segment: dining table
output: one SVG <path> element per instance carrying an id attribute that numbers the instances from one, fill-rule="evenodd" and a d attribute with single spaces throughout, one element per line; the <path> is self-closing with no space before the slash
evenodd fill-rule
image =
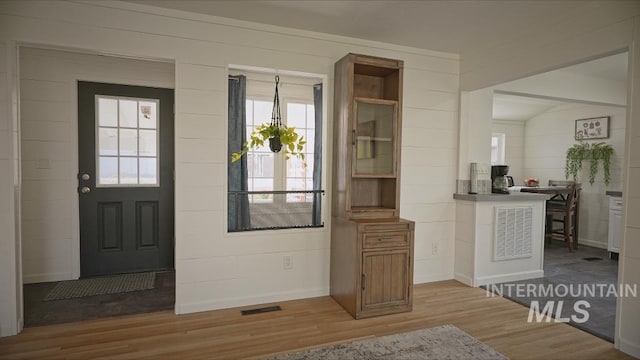
<path id="1" fill-rule="evenodd" d="M 548 186 L 540 187 L 542 186 L 530 187 L 525 186 L 523 187 L 519 187 L 519 191 L 522 192 L 545 194 L 549 195 L 549 199 L 547 201 L 547 206 L 551 203 L 557 204 L 566 202 L 570 193 L 573 188 L 566 186 Z M 577 250 L 578 242 L 578 233 L 580 201 L 579 195 L 576 200 L 575 219 L 574 217 L 575 224 L 573 238 L 574 246 Z M 545 226 L 552 226 L 552 222 L 548 222 Z"/>

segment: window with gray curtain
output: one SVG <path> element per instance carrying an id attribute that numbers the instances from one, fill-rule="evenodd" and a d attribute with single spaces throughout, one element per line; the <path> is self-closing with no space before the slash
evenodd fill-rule
<path id="1" fill-rule="evenodd" d="M 238 75 L 240 76 L 229 76 L 228 81 L 228 195 L 228 231 L 238 231 L 251 228 L 249 200 L 247 193 L 238 193 L 248 191 L 248 176 L 247 157 L 243 156 L 238 162 L 231 162 L 231 153 L 240 151 L 246 139 L 246 76 Z"/>
<path id="2" fill-rule="evenodd" d="M 308 140 L 304 150 L 306 161 L 292 157 L 287 160 L 285 153 L 272 153 L 267 145 L 252 149 L 235 164 L 230 161 L 231 153 L 240 151 L 249 134 L 262 124 L 270 122 L 273 102 L 267 98 L 273 96 L 273 88 L 264 84 L 272 82 L 263 75 L 245 71 L 238 71 L 241 75 L 229 77 L 228 132 L 228 153 L 229 157 L 228 180 L 228 232 L 314 227 L 322 227 L 322 156 L 323 139 L 322 84 L 313 84 L 310 79 L 292 77 L 281 79 L 281 101 L 283 105 L 283 124 L 295 128 L 297 133 Z"/>

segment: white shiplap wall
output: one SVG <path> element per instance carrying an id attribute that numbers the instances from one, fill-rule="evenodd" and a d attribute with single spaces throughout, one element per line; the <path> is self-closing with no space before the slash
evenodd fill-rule
<path id="1" fill-rule="evenodd" d="M 598 170 L 598 174 L 593 185 L 588 183 L 588 163 L 585 164 L 578 180 L 582 185 L 580 212 L 580 220 L 579 243 L 602 248 L 607 248 L 608 226 L 608 199 L 605 194 L 607 190 L 622 191 L 623 169 L 625 150 L 626 107 L 601 106 L 584 104 L 567 103 L 552 108 L 526 121 L 525 129 L 524 162 L 524 168 L 523 173 L 525 178 L 533 177 L 540 180 L 541 184 L 546 185 L 550 179 L 557 180 L 565 180 L 565 168 L 566 150 L 571 146 L 577 143 L 574 136 L 575 128 L 575 120 L 594 117 L 610 116 L 609 139 L 589 140 L 587 143 L 604 142 L 614 147 L 614 156 L 611 162 L 611 182 L 609 186 L 604 186 L 602 164 Z"/>
<path id="2" fill-rule="evenodd" d="M 79 275 L 79 260 L 77 175 L 77 80 L 170 88 L 174 87 L 174 64 L 34 48 L 22 47 L 20 51 L 21 144 L 22 192 L 22 217 L 23 278 L 25 283 L 77 279 Z"/>
<path id="3" fill-rule="evenodd" d="M 51 46 L 60 46 L 149 59 L 175 60 L 176 112 L 176 262 L 177 279 L 176 311 L 180 313 L 328 294 L 329 272 L 329 196 L 325 200 L 325 228 L 308 231 L 293 230 L 244 234 L 227 234 L 225 229 L 226 153 L 226 70 L 234 65 L 295 71 L 319 76 L 325 80 L 326 117 L 328 130 L 332 125 L 333 64 L 349 51 L 404 60 L 406 66 L 404 92 L 405 96 L 402 170 L 403 174 L 401 216 L 417 221 L 415 282 L 420 282 L 452 278 L 454 209 L 451 197 L 455 184 L 458 82 L 459 59 L 456 55 L 277 27 L 109 1 L 74 2 L 40 1 L 4 1 L 0 10 L 0 41 L 20 41 Z M 326 147 L 324 184 L 330 184 L 331 148 Z M 293 255 L 294 269 L 283 271 L 282 255 Z M 11 305 L 2 319 L 11 324 Z M 10 279 L 0 278 L 0 288 L 11 283 Z M 1 247 L 12 240 L 2 233 Z M 432 243 L 438 243 L 438 255 L 432 255 Z M 0 302 L 6 301 L 13 295 L 2 293 Z M 0 212 L 3 217 L 12 216 L 11 211 Z M 11 269 L 3 267 L 0 272 L 14 273 Z M 2 149 L 0 160 L 7 153 Z M 327 144 L 333 142 L 329 134 Z"/>

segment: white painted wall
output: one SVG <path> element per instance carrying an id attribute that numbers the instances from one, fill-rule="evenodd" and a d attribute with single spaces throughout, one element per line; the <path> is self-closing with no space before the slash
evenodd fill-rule
<path id="1" fill-rule="evenodd" d="M 170 88 L 174 86 L 173 64 L 24 47 L 20 51 L 21 168 L 22 172 L 22 213 L 23 281 L 28 283 L 74 279 L 79 277 L 78 196 L 77 191 L 77 80 Z"/>
<path id="2" fill-rule="evenodd" d="M 401 215 L 416 222 L 415 269 L 414 281 L 418 283 L 453 278 L 454 205 L 451 196 L 455 187 L 459 66 L 457 55 L 258 24 L 112 1 L 70 2 L 46 1 L 3 1 L 0 7 L 0 43 L 12 50 L 17 42 L 72 48 L 139 58 L 175 60 L 176 95 L 176 312 L 183 313 L 328 294 L 330 217 L 330 196 L 325 199 L 325 229 L 294 230 L 233 234 L 226 234 L 226 121 L 228 68 L 239 65 L 295 71 L 325 78 L 326 144 L 331 144 L 332 111 L 333 64 L 347 53 L 354 52 L 405 60 L 403 124 Z M 0 246 L 9 261 L 0 263 L 0 288 L 11 290 L 0 292 L 2 336 L 18 332 L 16 295 L 13 262 L 14 246 L 13 225 L 11 231 L 0 235 Z M 18 173 L 11 167 L 12 151 L 7 145 L 18 141 L 1 141 L 0 164 L 11 170 L 0 173 L 0 185 L 10 205 L 14 197 L 11 178 Z M 10 111 L 4 111 L 0 136 L 9 137 L 17 125 L 10 122 Z M 330 192 L 331 146 L 326 146 L 324 188 Z M 13 222 L 15 211 L 2 200 L 0 222 Z M 3 92 L 15 90 L 14 84 L 0 77 L 0 98 L 8 98 Z M 286 272 L 281 264 L 284 255 L 293 256 L 294 268 Z M 0 73 L 8 78 L 16 73 L 9 64 L 0 63 Z M 433 242 L 439 244 L 439 253 L 434 256 L 431 250 Z"/>
<path id="3" fill-rule="evenodd" d="M 622 191 L 626 117 L 626 107 L 603 106 L 567 103 L 552 108 L 526 121 L 524 147 L 524 178 L 538 178 L 543 185 L 548 184 L 548 180 L 565 180 L 565 167 L 566 149 L 577 143 L 574 138 L 575 120 L 593 117 L 611 116 L 610 122 L 609 139 L 589 140 L 588 143 L 603 142 L 611 145 L 614 149 L 614 156 L 611 167 L 611 183 L 605 187 L 601 167 L 593 185 L 589 184 L 587 162 L 578 180 L 582 185 L 580 215 L 579 243 L 602 248 L 607 248 L 608 220 L 608 199 L 605 194 L 606 190 Z"/>
<path id="4" fill-rule="evenodd" d="M 514 183 L 518 185 L 522 185 L 526 177 L 523 175 L 524 161 L 524 128 L 525 121 L 509 120 L 501 120 L 493 119 L 491 128 L 493 133 L 501 133 L 505 134 L 505 164 L 509 165 L 509 172 L 508 174 L 514 178 Z"/>

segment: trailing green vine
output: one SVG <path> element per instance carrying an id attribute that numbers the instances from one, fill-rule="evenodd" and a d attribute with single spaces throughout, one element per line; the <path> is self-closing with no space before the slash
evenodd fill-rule
<path id="1" fill-rule="evenodd" d="M 568 149 L 566 154 L 565 169 L 565 178 L 569 179 L 570 175 L 574 181 L 577 181 L 577 174 L 581 171 L 582 167 L 583 160 L 585 160 L 589 151 L 589 144 L 581 142 L 579 142 Z"/>
<path id="2" fill-rule="evenodd" d="M 279 126 L 268 123 L 264 123 L 257 127 L 249 136 L 249 141 L 244 142 L 241 151 L 232 153 L 232 162 L 236 162 L 249 151 L 263 146 L 270 138 L 278 138 L 283 146 L 285 155 L 287 160 L 292 156 L 297 158 L 303 161 L 303 166 L 306 167 L 304 148 L 306 141 L 303 136 L 299 136 L 296 132 L 294 127 L 288 127 L 284 125 Z"/>
<path id="3" fill-rule="evenodd" d="M 570 176 L 573 180 L 577 182 L 578 174 L 582 169 L 583 161 L 590 161 L 589 170 L 589 182 L 591 185 L 595 182 L 595 178 L 598 172 L 600 162 L 602 160 L 604 181 L 605 185 L 609 185 L 611 178 L 610 168 L 611 162 L 611 157 L 615 153 L 611 145 L 604 143 L 594 143 L 590 144 L 582 142 L 579 142 L 568 149 L 566 154 L 565 169 L 565 178 L 569 180 Z"/>

